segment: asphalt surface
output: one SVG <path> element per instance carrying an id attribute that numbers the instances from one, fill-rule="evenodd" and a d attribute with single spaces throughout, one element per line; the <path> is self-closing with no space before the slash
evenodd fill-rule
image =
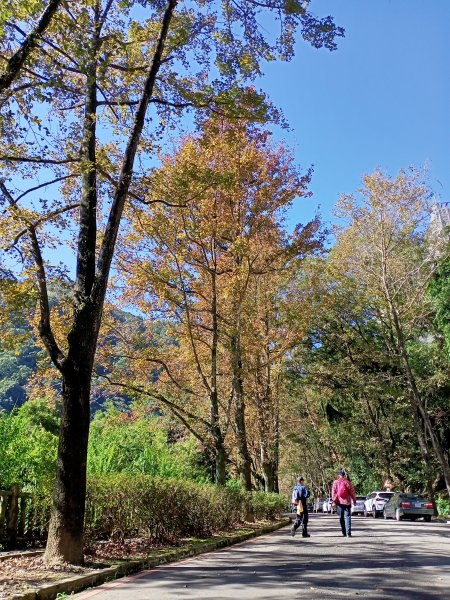
<path id="1" fill-rule="evenodd" d="M 304 539 L 298 534 L 292 539 L 289 527 L 226 549 L 157 568 L 72 596 L 78 600 L 190 600 L 197 599 L 232 600 L 328 599 L 345 598 L 422 600 L 437 599 L 450 599 L 450 524 L 384 520 L 360 517 L 352 517 L 352 538 L 342 537 L 337 516 L 310 515 L 310 538 Z"/>

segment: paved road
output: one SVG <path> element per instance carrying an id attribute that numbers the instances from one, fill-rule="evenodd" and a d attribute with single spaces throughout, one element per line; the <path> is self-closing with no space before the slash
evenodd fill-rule
<path id="1" fill-rule="evenodd" d="M 450 524 L 396 521 L 358 517 L 352 519 L 353 538 L 343 538 L 335 515 L 311 515 L 310 520 L 311 538 L 291 537 L 289 528 L 225 549 L 161 567 L 73 596 L 78 600 L 190 600 L 196 599 L 233 600 L 329 599 L 344 598 L 424 600 L 437 599 L 450 599 Z"/>

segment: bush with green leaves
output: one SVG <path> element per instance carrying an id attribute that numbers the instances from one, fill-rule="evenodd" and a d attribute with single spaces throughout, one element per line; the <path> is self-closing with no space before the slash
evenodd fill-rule
<path id="1" fill-rule="evenodd" d="M 180 477 L 200 481 L 207 480 L 206 471 L 200 465 L 200 452 L 195 441 L 192 437 L 172 443 L 168 441 L 168 432 L 161 418 L 156 416 L 138 415 L 132 412 L 122 412 L 110 405 L 105 412 L 97 412 L 91 424 L 88 459 L 88 473 L 94 475 L 106 475 L 122 473 L 142 474 L 165 477 Z"/>
<path id="2" fill-rule="evenodd" d="M 447 497 L 439 497 L 436 501 L 437 510 L 439 515 L 442 516 L 446 517 L 450 517 L 450 499 Z"/>
<path id="3" fill-rule="evenodd" d="M 0 488 L 5 489 L 16 483 L 24 490 L 34 491 L 48 487 L 54 476 L 56 463 L 58 420 L 55 410 L 48 406 L 45 398 L 36 400 L 28 401 L 18 409 L 9 412 L 5 411 L 0 411 Z"/>
<path id="4" fill-rule="evenodd" d="M 256 520 L 273 520 L 281 515 L 289 504 L 289 501 L 287 497 L 283 495 L 275 493 L 268 493 L 260 491 L 251 493 L 251 500 L 250 505 Z"/>
<path id="5" fill-rule="evenodd" d="M 134 536 L 147 537 L 155 541 L 172 541 L 178 537 L 193 536 L 204 537 L 218 531 L 228 530 L 245 520 L 250 506 L 259 520 L 270 520 L 282 514 L 286 504 L 286 498 L 275 494 L 266 494 L 259 492 L 252 494 L 240 490 L 179 479 L 167 479 L 145 475 L 130 475 L 122 473 L 113 475 L 89 478 L 86 511 L 86 534 L 89 539 L 98 539 L 111 538 L 121 540 Z"/>

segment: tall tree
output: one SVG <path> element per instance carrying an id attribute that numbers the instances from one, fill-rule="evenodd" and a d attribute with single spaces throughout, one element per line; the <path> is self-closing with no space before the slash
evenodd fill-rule
<path id="1" fill-rule="evenodd" d="M 45 559 L 47 563 L 67 562 L 80 563 L 83 559 L 83 531 L 91 375 L 111 265 L 124 206 L 128 199 L 142 200 L 142 185 L 146 185 L 146 159 L 154 158 L 155 144 L 161 143 L 166 125 L 186 109 L 203 109 L 263 120 L 272 112 L 262 96 L 247 84 L 260 72 L 261 60 L 292 56 L 295 29 L 300 24 L 305 38 L 315 46 L 335 47 L 334 37 L 343 33 L 329 18 L 318 20 L 307 11 L 309 2 L 213 2 L 149 1 L 81 0 L 62 4 L 57 19 L 53 18 L 15 78 L 14 94 L 7 94 L 1 106 L 2 136 L 0 143 L 0 188 L 2 203 L 1 225 L 3 244 L 13 258 L 24 262 L 20 277 L 35 281 L 39 307 L 39 334 L 61 377 L 63 408 L 58 455 L 57 479 Z M 75 264 L 76 278 L 64 335 L 54 333 L 55 310 L 51 310 L 48 298 L 48 280 L 66 274 Z M 281 36 L 271 45 L 258 21 L 264 11 L 274 11 L 281 22 Z M 6 23 L 10 36 L 3 36 L 0 49 L 8 56 L 11 36 L 19 41 L 23 34 L 14 23 Z M 61 259 L 60 248 L 70 252 L 69 267 L 51 264 Z"/>
<path id="2" fill-rule="evenodd" d="M 353 275 L 365 287 L 368 301 L 379 304 L 376 308 L 378 317 L 389 328 L 393 349 L 399 360 L 408 388 L 412 411 L 416 415 L 417 433 L 419 440 L 423 434 L 429 439 L 444 478 L 447 489 L 450 494 L 450 466 L 439 433 L 432 421 L 426 399 L 420 389 L 413 364 L 412 344 L 424 330 L 430 308 L 427 301 L 426 288 L 437 266 L 435 254 L 426 244 L 425 226 L 430 214 L 427 189 L 421 182 L 419 173 L 408 174 L 401 172 L 394 180 L 377 171 L 373 175 L 364 177 L 365 187 L 361 190 L 362 202 L 358 203 L 352 196 L 344 196 L 340 202 L 341 215 L 350 220 L 350 226 L 339 236 L 335 256 L 336 260 L 340 260 L 349 276 Z M 441 254 L 441 261 L 445 260 L 445 254 Z"/>
<path id="3" fill-rule="evenodd" d="M 311 261 L 301 269 L 297 283 L 299 296 L 293 303 L 293 318 L 298 319 L 299 314 L 308 333 L 290 355 L 285 376 L 288 399 L 288 416 L 283 428 L 283 435 L 290 448 L 297 428 L 297 438 L 302 439 L 307 457 L 304 467 L 311 481 L 315 481 L 321 495 L 329 493 L 328 485 L 334 477 L 336 464 L 341 464 L 351 469 L 353 481 L 364 489 L 379 485 L 388 475 L 401 486 L 420 485 L 424 478 L 404 375 L 392 339 L 392 332 L 379 317 L 378 306 L 373 297 L 367 294 L 364 282 L 347 270 L 347 262 L 342 263 L 332 251 L 327 261 Z M 283 469 L 289 464 L 289 456 L 283 455 Z M 301 456 L 296 461 L 301 465 Z"/>
<path id="4" fill-rule="evenodd" d="M 313 251 L 319 244 L 315 237 L 318 223 L 314 221 L 290 237 L 284 232 L 282 216 L 294 198 L 304 194 L 310 174 L 300 177 L 292 163 L 291 155 L 282 148 L 272 148 L 268 133 L 256 130 L 247 124 L 236 124 L 215 119 L 207 124 L 200 136 L 187 139 L 176 154 L 165 159 L 163 168 L 155 174 L 150 188 L 154 196 L 148 196 L 148 203 L 157 198 L 165 204 L 155 207 L 141 208 L 133 214 L 133 230 L 124 242 L 124 250 L 120 256 L 121 270 L 128 273 L 125 297 L 133 300 L 142 312 L 148 315 L 157 307 L 165 317 L 177 324 L 174 330 L 180 351 L 170 358 L 155 356 L 155 361 L 164 360 L 166 371 L 177 375 L 178 392 L 197 389 L 198 406 L 202 396 L 209 398 L 209 428 L 216 457 L 216 481 L 224 482 L 222 451 L 231 417 L 234 434 L 238 472 L 244 487 L 251 490 L 251 464 L 246 429 L 246 387 L 248 383 L 248 355 L 255 351 L 251 324 L 255 317 L 250 297 L 257 278 L 265 274 L 271 277 L 297 255 Z M 159 387 L 169 385 L 172 394 L 178 395 L 172 378 L 159 377 Z M 181 410 L 179 397 L 177 411 Z"/>

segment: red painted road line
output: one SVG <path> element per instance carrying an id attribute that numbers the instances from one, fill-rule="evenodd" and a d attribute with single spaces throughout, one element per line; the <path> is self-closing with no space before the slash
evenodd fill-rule
<path id="1" fill-rule="evenodd" d="M 128 583 L 152 574 L 157 574 L 158 571 L 171 569 L 179 567 L 182 564 L 191 561 L 195 561 L 200 559 L 205 556 L 210 555 L 215 552 L 225 552 L 233 550 L 237 546 L 239 546 L 245 543 L 254 543 L 274 532 L 270 532 L 270 533 L 243 541 L 221 549 L 217 549 L 192 557 L 188 557 L 175 562 L 169 563 L 166 565 L 160 565 L 143 571 L 135 575 L 124 578 L 112 583 L 104 584 L 80 596 L 79 595 L 79 600 L 85 600 L 94 596 L 94 595 L 102 593 L 111 589 Z M 282 528 L 274 531 L 280 531 L 284 528 Z"/>

